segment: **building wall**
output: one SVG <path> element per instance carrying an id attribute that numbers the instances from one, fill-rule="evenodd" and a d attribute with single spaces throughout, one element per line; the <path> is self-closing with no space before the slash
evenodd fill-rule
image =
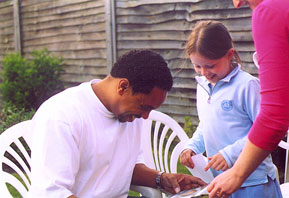
<path id="1" fill-rule="evenodd" d="M 235 46 L 244 62 L 243 68 L 256 76 L 257 71 L 254 66 L 251 58 L 254 48 L 251 32 L 251 10 L 247 8 L 235 9 L 231 0 L 102 0 L 27 0 L 19 2 L 19 13 L 20 17 L 22 54 L 29 59 L 31 50 L 46 48 L 53 54 L 62 56 L 66 62 L 65 71 L 62 79 L 70 86 L 95 78 L 104 78 L 112 65 L 107 61 L 113 56 L 118 57 L 127 51 L 133 49 L 152 49 L 160 53 L 167 61 L 174 77 L 174 85 L 165 102 L 159 109 L 175 118 L 178 122 L 183 123 L 185 116 L 191 116 L 195 125 L 198 121 L 195 100 L 196 84 L 194 78 L 196 74 L 185 55 L 184 49 L 188 35 L 197 21 L 213 19 L 224 23 L 231 33 Z M 13 0 L 0 1 L 0 62 L 5 54 L 14 51 L 14 35 Z M 114 8 L 107 8 L 108 4 L 114 5 Z M 112 32 L 116 38 L 110 37 Z M 109 50 L 114 47 L 115 51 Z"/>
<path id="2" fill-rule="evenodd" d="M 75 84 L 94 78 L 103 78 L 106 74 L 106 45 L 105 22 L 105 7 L 104 0 L 26 0 L 21 2 L 21 16 L 22 38 L 22 51 L 24 56 L 28 57 L 32 50 L 46 48 L 52 53 L 63 57 L 65 61 L 65 73 L 62 78 L 66 83 Z"/>
<path id="3" fill-rule="evenodd" d="M 0 2 L 0 60 L 2 60 L 6 53 L 13 52 L 14 52 L 14 33 L 13 6 L 12 1 L 2 1 L 4 2 Z M 1 63 L 0 65 L 0 70 L 1 68 Z"/>

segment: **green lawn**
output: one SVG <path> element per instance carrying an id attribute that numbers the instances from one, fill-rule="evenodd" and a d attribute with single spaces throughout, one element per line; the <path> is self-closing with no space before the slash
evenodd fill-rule
<path id="1" fill-rule="evenodd" d="M 13 198 L 22 198 L 22 197 L 18 191 L 11 185 L 10 184 L 6 184 L 9 191 Z M 22 182 L 20 183 L 24 183 L 23 181 L 18 174 L 14 173 L 13 176 L 14 176 L 20 181 Z"/>

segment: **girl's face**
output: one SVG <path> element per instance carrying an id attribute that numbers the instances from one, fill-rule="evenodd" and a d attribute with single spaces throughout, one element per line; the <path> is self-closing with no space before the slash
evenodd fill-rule
<path id="1" fill-rule="evenodd" d="M 220 80 L 227 76 L 233 69 L 232 65 L 231 67 L 231 63 L 234 53 L 234 49 L 230 48 L 228 51 L 224 56 L 218 59 L 209 59 L 205 57 L 198 53 L 193 53 L 190 55 L 190 59 L 193 65 L 196 72 L 201 75 L 205 76 L 208 81 L 212 84 L 214 85 Z"/>

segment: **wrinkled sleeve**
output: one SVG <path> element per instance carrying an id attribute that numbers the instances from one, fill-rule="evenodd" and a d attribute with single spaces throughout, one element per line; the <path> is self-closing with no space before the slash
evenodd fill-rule
<path id="1" fill-rule="evenodd" d="M 67 197 L 73 194 L 72 189 L 79 166 L 80 155 L 76 140 L 72 133 L 69 125 L 61 121 L 50 119 L 45 120 L 39 120 L 35 122 L 34 129 L 35 136 L 34 139 L 32 157 L 32 180 L 35 193 L 40 197 Z"/>
<path id="2" fill-rule="evenodd" d="M 202 131 L 202 122 L 200 122 L 197 128 L 192 137 L 187 143 L 187 144 L 184 149 L 190 149 L 196 153 L 196 154 L 203 153 L 205 152 L 205 148 L 203 136 Z"/>
<path id="3" fill-rule="evenodd" d="M 251 142 L 257 146 L 265 150 L 273 150 L 286 133 L 289 123 L 289 88 L 288 84 L 289 74 L 289 33 L 289 18 L 288 13 L 283 13 L 284 9 L 281 10 L 276 8 L 268 7 L 265 5 L 260 5 L 254 10 L 252 18 L 253 35 L 258 56 L 258 62 L 260 67 L 259 74 L 261 90 L 261 100 L 260 111 L 251 129 L 248 137 Z"/>

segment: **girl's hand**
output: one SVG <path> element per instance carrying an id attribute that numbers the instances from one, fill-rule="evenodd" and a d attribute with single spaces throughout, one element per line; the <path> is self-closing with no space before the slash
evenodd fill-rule
<path id="1" fill-rule="evenodd" d="M 222 155 L 221 153 L 217 153 L 217 154 L 211 157 L 208 157 L 209 161 L 210 160 L 206 167 L 205 166 L 205 170 L 206 172 L 209 168 L 216 169 L 217 171 L 221 170 L 224 171 L 228 169 L 228 165 L 226 161 Z"/>
<path id="2" fill-rule="evenodd" d="M 190 168 L 194 168 L 194 164 L 191 158 L 191 156 L 195 155 L 195 154 L 192 150 L 188 149 L 186 149 L 181 153 L 180 158 L 180 163 Z"/>

